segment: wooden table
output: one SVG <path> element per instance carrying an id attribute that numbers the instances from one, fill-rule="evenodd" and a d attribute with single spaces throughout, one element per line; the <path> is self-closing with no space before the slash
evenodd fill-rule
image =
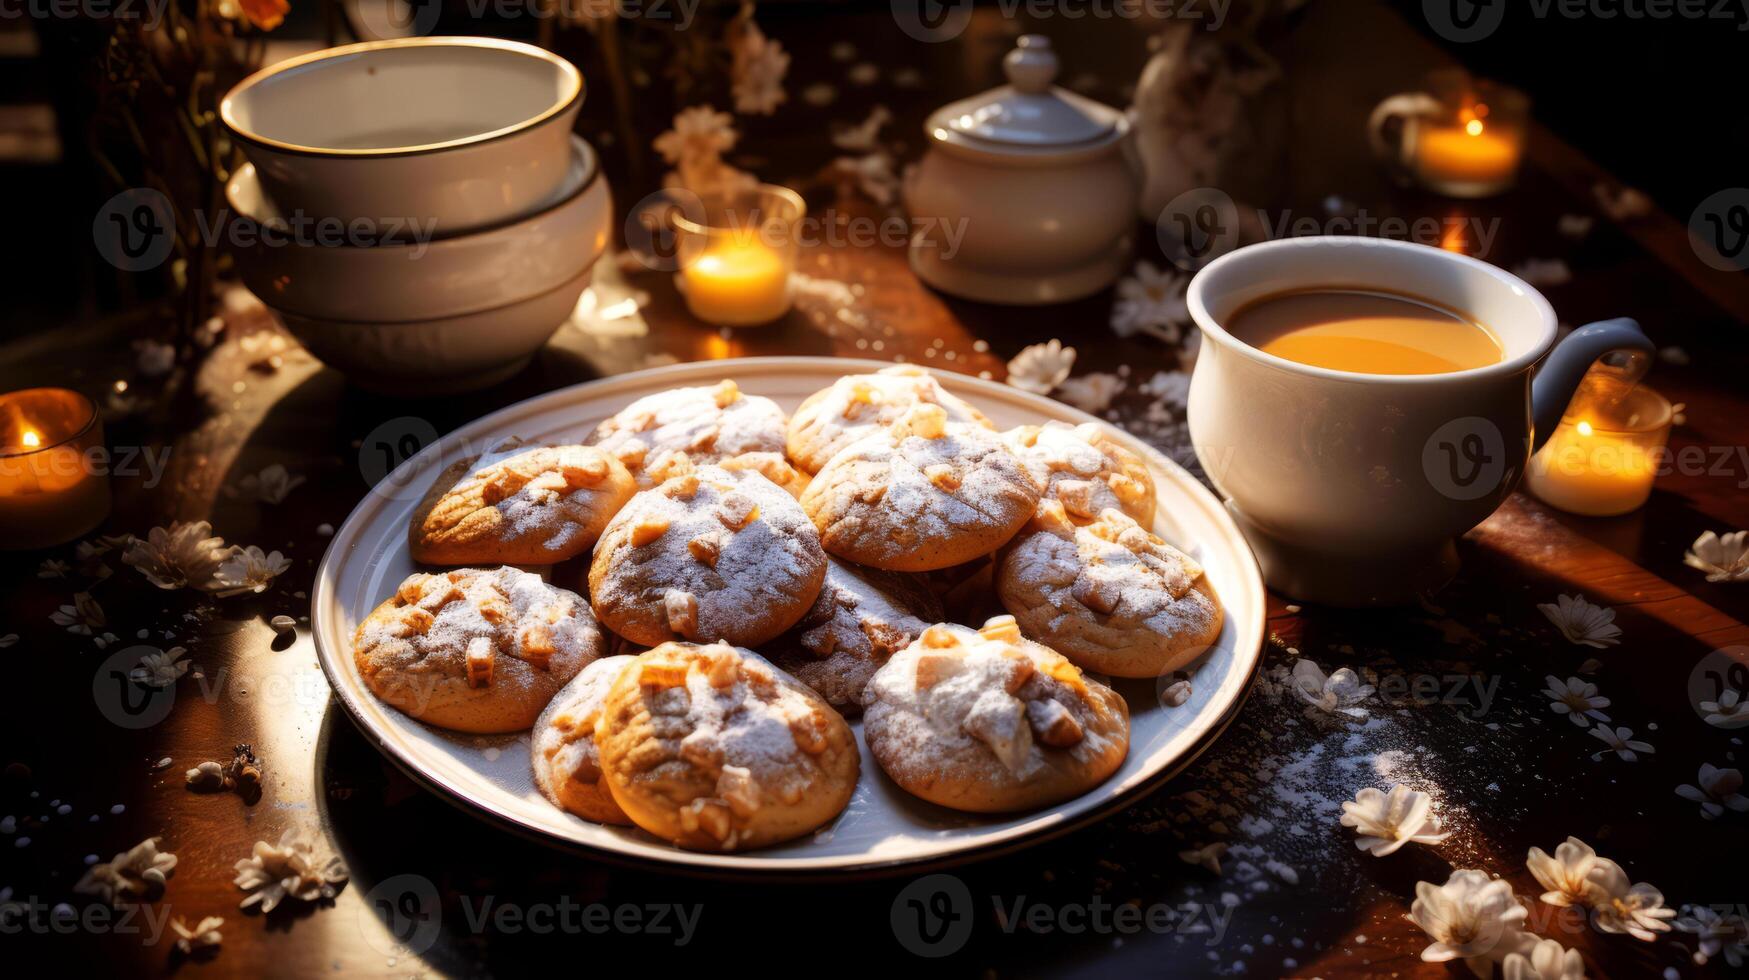
<path id="1" fill-rule="evenodd" d="M 59 970 L 316 975 L 509 974 L 553 969 L 918 970 L 1022 976 L 1117 971 L 1154 974 L 1440 975 L 1417 957 L 1427 940 L 1404 916 L 1417 883 L 1469 866 L 1505 877 L 1522 897 L 1541 891 L 1524 869 L 1525 850 L 1578 835 L 1680 903 L 1741 905 L 1743 814 L 1708 822 L 1673 791 L 1704 763 L 1740 767 L 1741 738 L 1702 722 L 1690 690 L 1694 670 L 1712 650 L 1749 643 L 1749 588 L 1705 582 L 1681 557 L 1698 533 L 1748 527 L 1744 280 L 1698 264 L 1671 218 L 1660 214 L 1618 225 L 1604 218 L 1576 245 L 1556 232 L 1561 214 L 1594 214 L 1595 167 L 1539 129 L 1521 187 L 1500 199 L 1464 205 L 1390 187 L 1365 158 L 1359 125 L 1370 106 L 1443 57 L 1376 6 L 1317 4 L 1279 53 L 1295 86 L 1286 187 L 1268 216 L 1315 215 L 1334 192 L 1380 215 L 1497 218 L 1489 262 L 1561 255 L 1575 276 L 1546 291 L 1567 323 L 1630 315 L 1691 362 L 1658 364 L 1652 382 L 1688 410 L 1671 448 L 1699 447 L 1717 467 L 1661 477 L 1649 506 L 1622 519 L 1575 519 L 1520 494 L 1463 541 L 1460 578 L 1421 607 L 1364 613 L 1300 607 L 1272 597 L 1266 672 L 1302 657 L 1377 674 L 1372 724 L 1341 733 L 1304 717 L 1294 697 L 1265 681 L 1229 732 L 1185 775 L 1111 819 L 1017 855 L 946 871 L 965 887 L 972 930 L 963 945 L 927 946 L 893 914 L 920 886 L 911 876 L 819 886 L 706 881 L 615 867 L 498 832 L 417 787 L 368 744 L 330 701 L 305 629 L 283 637 L 266 624 L 276 614 L 307 618 L 307 592 L 326 537 L 369 487 L 371 433 L 447 429 L 528 395 L 665 360 L 782 353 L 885 357 L 998 377 L 1021 346 L 1055 337 L 1080 349 L 1077 371 L 1128 369 L 1132 384 L 1177 365 L 1177 354 L 1152 339 L 1116 339 L 1107 328 L 1111 294 L 1047 309 L 1000 309 L 952 300 L 918 286 L 896 248 L 811 249 L 803 271 L 855 287 L 854 317 L 817 298 L 774 327 L 723 334 L 690 319 L 663 274 L 601 275 L 600 306 L 646 291 L 638 315 L 567 326 L 530 370 L 498 388 L 464 397 L 405 403 L 364 395 L 296 349 L 260 314 L 240 313 L 198 372 L 166 384 L 131 374 L 126 318 L 13 345 L 0 363 L 5 388 L 54 380 L 98 391 L 125 377 L 149 404 L 110 426 L 111 444 L 171 448 L 163 479 L 117 476 L 118 506 L 105 532 L 138 534 L 170 520 L 209 520 L 227 540 L 281 550 L 295 563 L 266 593 L 212 602 L 150 588 L 112 552 L 94 559 L 114 574 L 102 580 L 67 547 L 0 565 L 0 633 L 22 637 L 0 656 L 10 668 L 0 876 L 12 903 L 41 903 L 6 947 Z M 921 90 L 841 84 L 841 101 L 753 127 L 767 177 L 808 177 L 831 156 L 820 137 L 827 120 L 859 121 L 876 101 L 892 106 L 907 142 L 934 104 L 980 89 L 1015 27 L 983 12 L 960 43 L 914 52 L 884 16 L 773 19 L 797 57 L 790 89 L 846 71 L 827 54 L 832 40 L 856 41 L 876 63 L 916 63 L 939 82 Z M 351 867 L 351 882 L 332 905 L 260 916 L 237 912 L 232 864 L 288 827 L 315 834 Z M 92 907 L 69 891 L 87 856 L 107 857 L 151 835 L 180 860 L 153 915 L 59 930 L 51 906 Z M 1359 786 L 1394 780 L 1433 789 L 1455 832 L 1446 844 L 1376 859 L 1358 852 L 1329 809 Z M 187 646 L 201 676 L 183 678 L 168 718 L 136 732 L 107 720 L 102 663 L 134 643 Z M 1645 943 L 1551 920 L 1539 904 L 1533 928 L 1582 951 L 1592 975 L 1692 974 L 1693 936 Z M 1609 715 L 1657 747 L 1635 763 L 1590 757 L 1603 744 L 1549 711 L 1542 677 L 1585 672 L 1612 700 Z M 1051 25 L 1067 62 L 1094 66 L 1109 102 L 1146 56 L 1124 27 Z M 1622 644 L 1599 651 L 1565 642 L 1535 607 L 1565 592 L 1616 608 Z M 204 759 L 227 760 L 234 743 L 252 744 L 268 773 L 260 801 L 188 792 L 181 773 Z M 154 920 L 225 915 L 224 946 L 215 958 L 180 961 L 150 933 Z M 117 640 L 105 650 L 49 621 L 76 591 L 96 597 Z M 305 481 L 274 506 L 235 491 L 240 479 L 276 462 Z M 1182 859 L 1181 851 L 1226 842 L 1221 875 Z M 1378 58 L 1356 66 L 1335 37 L 1374 37 Z M 1119 423 L 1138 424 L 1147 399 L 1127 394 L 1115 409 Z M 70 562 L 66 577 L 38 577 L 44 559 Z M 597 112 L 582 127 L 597 138 L 610 123 Z M 695 931 L 678 933 L 676 910 L 696 916 Z"/>

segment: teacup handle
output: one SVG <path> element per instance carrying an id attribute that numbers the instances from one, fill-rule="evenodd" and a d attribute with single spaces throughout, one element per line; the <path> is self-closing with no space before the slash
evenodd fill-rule
<path id="1" fill-rule="evenodd" d="M 1532 406 L 1534 425 L 1533 452 L 1542 446 L 1554 431 L 1592 366 L 1601 359 L 1613 355 L 1608 365 L 1618 381 L 1629 386 L 1639 381 L 1649 368 L 1655 347 L 1634 319 L 1618 318 L 1589 324 L 1574 331 L 1555 346 L 1536 373 L 1532 386 Z"/>
<path id="2" fill-rule="evenodd" d="M 1443 110 L 1443 103 L 1427 93 L 1402 93 L 1386 98 L 1376 106 L 1368 122 L 1369 143 L 1376 159 L 1392 168 L 1395 175 L 1402 180 L 1406 171 L 1401 142 L 1401 127 L 1396 128 L 1394 136 L 1391 124 L 1407 118 L 1434 114 Z"/>

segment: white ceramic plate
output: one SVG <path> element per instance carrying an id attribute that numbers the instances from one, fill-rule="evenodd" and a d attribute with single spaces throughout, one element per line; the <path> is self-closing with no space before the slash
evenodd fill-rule
<path id="1" fill-rule="evenodd" d="M 1153 680 L 1116 682 L 1133 715 L 1130 755 L 1113 778 L 1075 800 L 1045 810 L 1010 816 L 986 817 L 956 813 L 912 798 L 886 778 L 863 745 L 862 774 L 854 799 L 835 822 L 809 838 L 758 851 L 723 855 L 682 851 L 634 829 L 599 826 L 572 816 L 545 801 L 533 784 L 527 736 L 464 737 L 424 726 L 378 701 L 362 683 L 351 658 L 350 638 L 358 623 L 416 568 L 406 553 L 406 529 L 411 512 L 434 473 L 475 446 L 512 434 L 535 440 L 581 440 L 602 419 L 645 394 L 733 377 L 745 392 L 771 397 L 787 410 L 843 374 L 878 370 L 886 363 L 830 358 L 778 357 L 701 362 L 652 369 L 567 388 L 513 405 L 458 429 L 402 465 L 360 503 L 334 538 L 318 572 L 312 603 L 312 627 L 320 662 L 339 701 L 361 730 L 393 760 L 441 795 L 512 829 L 560 844 L 577 845 L 615 858 L 707 873 L 796 875 L 878 871 L 956 861 L 1014 849 L 1089 822 L 1131 801 L 1189 763 L 1235 715 L 1260 660 L 1266 613 L 1264 589 L 1252 553 L 1220 503 L 1188 473 L 1127 433 L 1117 438 L 1148 461 L 1159 490 L 1155 531 L 1202 562 L 1227 612 L 1217 647 L 1191 671 L 1192 696 L 1180 707 L 1162 707 Z M 937 375 L 945 387 L 975 404 L 1002 428 L 1054 419 L 1081 424 L 1092 417 L 1054 401 L 1002 385 L 943 371 Z"/>

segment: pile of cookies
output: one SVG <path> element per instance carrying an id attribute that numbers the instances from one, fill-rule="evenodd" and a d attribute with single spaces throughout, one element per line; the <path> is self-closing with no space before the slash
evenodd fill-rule
<path id="1" fill-rule="evenodd" d="M 1155 678 L 1195 661 L 1219 635 L 1223 614 L 1199 564 L 1151 533 L 1156 497 L 1147 466 L 1093 424 L 1024 426 L 1005 432 L 923 370 L 903 365 L 841 379 L 807 399 L 790 418 L 772 400 L 742 392 L 733 381 L 643 397 L 599 425 L 587 445 L 529 445 L 511 439 L 441 472 L 415 510 L 408 532 L 411 557 L 434 570 L 412 575 L 357 628 L 353 656 L 363 680 L 381 700 L 430 725 L 470 733 L 530 732 L 535 783 L 552 803 L 587 820 L 635 826 L 682 847 L 723 852 L 758 847 L 804 836 L 833 820 L 851 800 L 861 767 L 853 716 L 876 763 L 898 787 L 941 806 L 983 814 L 1031 809 L 1077 797 L 1112 775 L 1128 753 L 1129 711 L 1122 696 L 1085 673 Z"/>

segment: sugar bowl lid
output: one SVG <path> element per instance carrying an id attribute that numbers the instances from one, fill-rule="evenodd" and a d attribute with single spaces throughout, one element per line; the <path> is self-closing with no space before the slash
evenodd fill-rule
<path id="1" fill-rule="evenodd" d="M 1009 84 L 944 106 L 930 116 L 925 129 L 934 140 L 971 149 L 999 152 L 1068 149 L 1105 142 L 1127 128 L 1127 120 L 1119 110 L 1052 85 L 1059 66 L 1048 36 L 1024 35 L 1002 61 Z"/>

